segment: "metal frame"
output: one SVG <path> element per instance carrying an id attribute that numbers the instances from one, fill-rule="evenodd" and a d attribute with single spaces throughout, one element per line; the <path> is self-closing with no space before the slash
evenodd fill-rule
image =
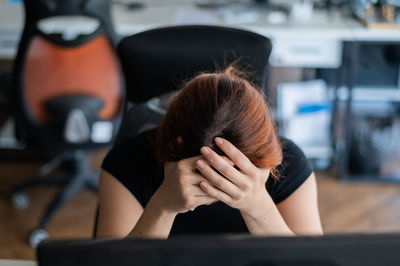
<path id="1" fill-rule="evenodd" d="M 338 143 L 334 141 L 333 145 L 336 149 L 336 158 L 339 168 L 339 178 L 344 181 L 364 181 L 390 183 L 400 183 L 400 178 L 360 174 L 350 174 L 348 170 L 350 155 L 352 124 L 352 106 L 353 98 L 352 96 L 355 83 L 355 76 L 357 69 L 357 64 L 360 54 L 360 48 L 363 43 L 376 44 L 400 44 L 399 42 L 393 41 L 352 41 L 344 43 L 343 58 L 343 64 L 338 70 L 337 81 L 335 86 L 333 116 L 336 120 L 338 111 L 338 95 L 337 95 L 343 76 L 343 67 L 347 64 L 349 73 L 347 77 L 346 83 L 348 91 L 348 96 L 345 103 L 344 119 L 342 121 L 343 134 L 342 139 L 338 139 Z M 336 131 L 334 124 L 332 126 L 332 132 Z M 350 56 L 346 56 L 349 52 Z"/>

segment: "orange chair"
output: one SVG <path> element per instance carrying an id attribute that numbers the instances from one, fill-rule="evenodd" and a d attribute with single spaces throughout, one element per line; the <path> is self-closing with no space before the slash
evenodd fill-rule
<path id="1" fill-rule="evenodd" d="M 48 236 L 45 227 L 58 208 L 83 188 L 88 188 L 97 192 L 98 173 L 90 169 L 87 156 L 89 151 L 108 146 L 112 143 L 118 131 L 123 108 L 124 94 L 121 70 L 114 47 L 116 36 L 112 27 L 109 12 L 109 0 L 24 0 L 26 21 L 14 66 L 13 81 L 15 93 L 16 113 L 15 117 L 17 137 L 29 148 L 42 152 L 51 152 L 56 158 L 39 169 L 38 176 L 30 181 L 15 187 L 12 200 L 14 205 L 19 208 L 27 207 L 29 199 L 25 191 L 28 187 L 57 183 L 66 183 L 64 188 L 49 205 L 37 228 L 30 235 L 30 242 L 33 247 Z M 97 28 L 89 33 L 75 35 L 47 33 L 43 30 L 43 24 L 51 21 L 70 19 L 75 16 L 84 17 L 97 23 Z M 65 171 L 51 174 L 53 169 L 62 163 L 66 163 Z"/>

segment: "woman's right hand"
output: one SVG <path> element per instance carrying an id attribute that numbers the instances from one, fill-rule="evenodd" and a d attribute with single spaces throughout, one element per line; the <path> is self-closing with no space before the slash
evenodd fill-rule
<path id="1" fill-rule="evenodd" d="M 212 197 L 211 197 L 201 190 L 199 185 L 201 182 L 206 180 L 197 170 L 195 166 L 196 161 L 202 157 L 200 156 L 193 157 L 174 162 L 166 162 L 164 166 L 164 180 L 152 199 L 158 201 L 159 205 L 168 212 L 177 214 L 186 212 L 192 210 L 201 205 L 210 205 L 218 200 Z"/>

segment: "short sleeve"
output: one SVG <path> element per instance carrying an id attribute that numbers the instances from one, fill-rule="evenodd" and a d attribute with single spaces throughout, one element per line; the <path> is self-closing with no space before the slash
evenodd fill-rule
<path id="1" fill-rule="evenodd" d="M 288 139 L 281 137 L 282 150 L 283 154 L 283 160 L 281 165 L 277 167 L 278 173 L 278 181 L 270 177 L 267 182 L 266 186 L 269 193 L 276 204 L 280 203 L 287 198 L 300 187 L 311 174 L 313 170 L 312 165 L 303 152 L 294 142 Z"/>
<path id="2" fill-rule="evenodd" d="M 132 193 L 144 208 L 160 182 L 160 175 L 156 159 L 153 148 L 148 140 L 148 134 L 143 134 L 131 139 L 125 139 L 109 151 L 102 163 L 102 169 L 109 173 L 114 177 Z"/>

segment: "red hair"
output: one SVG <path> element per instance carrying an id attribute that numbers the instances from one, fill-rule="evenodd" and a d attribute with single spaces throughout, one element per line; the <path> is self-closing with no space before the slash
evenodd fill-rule
<path id="1" fill-rule="evenodd" d="M 282 162 L 282 152 L 280 143 L 277 137 L 276 128 L 270 114 L 269 107 L 259 89 L 238 75 L 238 71 L 232 67 L 228 67 L 225 71 L 214 73 L 201 73 L 185 84 L 171 102 L 157 132 L 156 143 L 157 155 L 161 163 L 168 161 L 175 161 L 199 155 L 201 146 L 208 146 L 219 154 L 224 155 L 214 142 L 215 137 L 221 137 L 227 139 L 249 158 L 252 163 L 258 167 L 271 169 L 272 176 L 277 178 L 275 168 Z"/>

